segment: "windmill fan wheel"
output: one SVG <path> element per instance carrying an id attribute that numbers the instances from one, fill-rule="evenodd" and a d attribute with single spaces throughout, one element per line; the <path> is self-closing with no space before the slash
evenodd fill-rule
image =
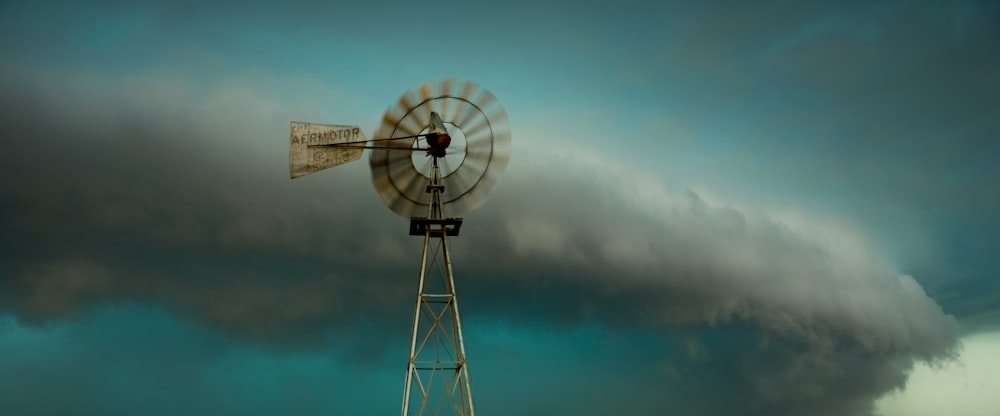
<path id="1" fill-rule="evenodd" d="M 382 201 L 397 214 L 407 218 L 426 214 L 431 202 L 431 195 L 427 189 L 436 165 L 444 188 L 441 194 L 442 207 L 448 215 L 458 215 L 480 206 L 496 187 L 509 159 L 510 153 L 510 136 L 509 119 L 504 109 L 490 92 L 471 82 L 447 79 L 435 82 L 428 82 L 402 96 L 397 103 L 386 111 L 374 137 L 382 144 L 370 153 L 370 165 L 373 184 Z"/>

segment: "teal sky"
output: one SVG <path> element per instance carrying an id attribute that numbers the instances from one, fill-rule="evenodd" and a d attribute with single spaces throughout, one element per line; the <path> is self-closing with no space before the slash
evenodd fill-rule
<path id="1" fill-rule="evenodd" d="M 956 376 L 925 371 L 928 365 L 972 369 L 997 368 L 981 351 L 995 347 L 1000 304 L 996 265 L 1000 178 L 996 133 L 1000 127 L 1000 8 L 990 1 L 742 2 L 293 2 L 34 1 L 0 3 L 0 329 L 0 415 L 391 414 L 399 410 L 419 242 L 405 234 L 407 224 L 379 203 L 363 161 L 291 181 L 287 168 L 288 121 L 360 125 L 368 135 L 401 94 L 426 82 L 454 76 L 476 82 L 495 94 L 511 117 L 512 159 L 498 190 L 482 208 L 469 213 L 454 249 L 476 408 L 483 414 L 913 415 L 934 385 L 949 393 L 936 402 L 952 414 L 993 415 L 1000 405 L 980 390 L 955 388 Z"/>

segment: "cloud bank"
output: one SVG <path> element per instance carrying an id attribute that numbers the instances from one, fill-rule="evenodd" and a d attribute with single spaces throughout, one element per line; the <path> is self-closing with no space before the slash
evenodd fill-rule
<path id="1" fill-rule="evenodd" d="M 184 84 L 150 80 L 122 85 L 96 95 L 87 82 L 50 80 L 59 88 L 14 75 L 3 77 L 2 97 L 4 150 L 0 159 L 0 249 L 0 309 L 30 324 L 69 319 L 94 304 L 109 302 L 153 303 L 243 339 L 283 348 L 330 348 L 325 331 L 333 327 L 340 346 L 362 335 L 371 347 L 356 353 L 379 359 L 379 335 L 363 331 L 365 324 L 387 329 L 381 333 L 405 330 L 418 242 L 402 234 L 406 225 L 378 203 L 362 166 L 353 166 L 292 182 L 286 179 L 284 137 L 291 114 L 279 111 L 281 104 L 244 85 L 223 86 L 203 99 Z M 950 358 L 956 343 L 954 323 L 911 277 L 893 272 L 866 245 L 864 231 L 804 214 L 727 204 L 701 191 L 668 192 L 655 176 L 606 158 L 599 150 L 536 151 L 526 145 L 517 149 L 503 184 L 487 206 L 466 216 L 469 223 L 455 243 L 455 260 L 466 313 L 519 325 L 571 328 L 596 322 L 609 328 L 646 330 L 682 340 L 689 362 L 671 367 L 658 382 L 666 388 L 679 376 L 701 386 L 727 385 L 733 401 L 702 404 L 715 412 L 836 415 L 869 413 L 874 399 L 903 384 L 914 360 L 932 361 Z M 735 331 L 735 337 L 713 342 L 712 331 Z"/>

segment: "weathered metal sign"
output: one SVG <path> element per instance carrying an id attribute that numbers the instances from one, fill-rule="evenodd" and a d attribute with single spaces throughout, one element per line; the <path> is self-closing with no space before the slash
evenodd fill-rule
<path id="1" fill-rule="evenodd" d="M 344 125 L 331 125 L 292 121 L 290 128 L 289 162 L 290 178 L 295 178 L 360 159 L 367 140 L 359 127 Z"/>

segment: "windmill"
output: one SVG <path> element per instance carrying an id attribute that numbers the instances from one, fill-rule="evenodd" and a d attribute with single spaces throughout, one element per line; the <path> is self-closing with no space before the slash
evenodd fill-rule
<path id="1" fill-rule="evenodd" d="M 386 111 L 373 139 L 368 140 L 358 126 L 291 122 L 289 161 L 291 179 L 360 159 L 364 149 L 371 149 L 369 161 L 373 185 L 382 201 L 395 213 L 409 219 L 409 235 L 423 236 L 423 243 L 414 317 L 402 405 L 402 415 L 474 414 L 467 363 L 448 240 L 459 235 L 463 219 L 455 216 L 480 206 L 496 186 L 509 158 L 510 131 L 507 114 L 490 92 L 471 82 L 448 79 L 426 83 L 405 94 Z"/>

